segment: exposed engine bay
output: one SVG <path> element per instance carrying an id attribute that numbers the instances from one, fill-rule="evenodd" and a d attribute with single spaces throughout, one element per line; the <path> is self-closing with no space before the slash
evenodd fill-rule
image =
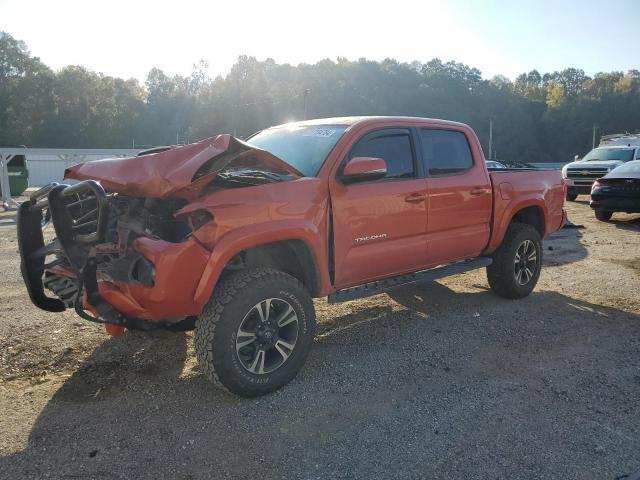
<path id="1" fill-rule="evenodd" d="M 85 319 L 136 329 L 165 328 L 181 329 L 197 309 L 189 303 L 195 280 L 194 269 L 203 269 L 210 253 L 207 246 L 193 236 L 194 231 L 214 221 L 214 213 L 206 209 L 188 210 L 190 202 L 226 189 L 247 187 L 295 179 L 302 175 L 276 157 L 225 134 L 190 145 L 144 152 L 137 157 L 102 160 L 78 165 L 65 171 L 65 178 L 83 180 L 73 185 L 50 184 L 32 195 L 31 199 L 21 205 L 18 217 L 18 237 L 22 260 L 22 271 L 32 302 L 49 312 L 73 308 Z M 55 238 L 45 245 L 41 226 L 53 225 Z M 45 288 L 55 296 L 45 295 Z M 167 310 L 166 303 L 176 307 Z M 174 295 L 175 301 L 165 302 Z"/>

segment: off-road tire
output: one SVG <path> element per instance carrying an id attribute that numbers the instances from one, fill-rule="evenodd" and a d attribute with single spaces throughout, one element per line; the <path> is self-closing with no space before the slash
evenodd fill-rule
<path id="1" fill-rule="evenodd" d="M 605 222 L 608 222 L 611 218 L 614 212 L 601 210 L 595 210 L 595 216 L 597 220 Z"/>
<path id="2" fill-rule="evenodd" d="M 578 194 L 575 194 L 567 193 L 566 198 L 567 201 L 571 201 L 572 202 L 576 200 L 578 196 Z"/>
<path id="3" fill-rule="evenodd" d="M 315 330 L 315 313 L 312 299 L 306 288 L 295 278 L 281 271 L 265 268 L 240 271 L 230 275 L 221 281 L 216 288 L 210 300 L 197 320 L 194 338 L 196 354 L 201 371 L 216 385 L 242 397 L 255 397 L 275 391 L 292 380 L 304 364 L 312 344 Z M 236 352 L 236 336 L 243 319 L 254 306 L 267 298 L 281 298 L 286 300 L 294 309 L 298 319 L 298 335 L 293 351 L 283 364 L 272 373 L 262 374 L 254 374 L 245 369 L 240 361 Z"/>
<path id="4" fill-rule="evenodd" d="M 542 263 L 542 247 L 539 233 L 534 227 L 528 224 L 514 222 L 509 227 L 502 243 L 493 255 L 493 263 L 487 267 L 487 279 L 492 290 L 499 296 L 510 299 L 522 298 L 530 294 L 538 280 Z M 533 242 L 537 256 L 537 261 L 531 278 L 526 284 L 522 285 L 517 281 L 514 265 L 517 251 L 526 240 Z"/>

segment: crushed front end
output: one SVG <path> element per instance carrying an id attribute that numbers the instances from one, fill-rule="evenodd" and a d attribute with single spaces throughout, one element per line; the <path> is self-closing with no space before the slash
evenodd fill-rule
<path id="1" fill-rule="evenodd" d="M 112 334 L 125 328 L 145 330 L 159 328 L 178 330 L 192 328 L 195 318 L 205 305 L 195 300 L 195 294 L 214 245 L 211 238 L 199 239 L 196 230 L 215 221 L 213 214 L 205 209 L 189 209 L 189 204 L 222 190 L 279 181 L 301 176 L 277 158 L 226 134 L 190 145 L 169 148 L 136 157 L 111 159 L 81 164 L 65 172 L 65 178 L 81 181 L 72 185 L 51 184 L 34 193 L 29 200 L 20 205 L 18 213 L 18 241 L 21 257 L 21 271 L 32 302 L 41 309 L 58 313 L 71 307 L 84 319 L 107 324 Z"/>
<path id="2" fill-rule="evenodd" d="M 177 199 L 139 198 L 116 194 L 107 194 L 98 182 L 88 180 L 70 186 L 52 184 L 40 190 L 20 206 L 18 214 L 18 240 L 21 257 L 21 270 L 31 299 L 35 305 L 45 310 L 57 312 L 73 307 L 82 318 L 133 329 L 176 328 L 189 323 L 189 316 L 198 314 L 202 307 L 193 302 L 193 295 L 209 255 L 208 251 L 189 235 L 191 231 L 188 218 L 175 218 L 173 214 L 187 202 Z M 53 223 L 55 238 L 45 244 L 43 225 Z M 45 289 L 50 290 L 55 296 L 47 296 Z"/>

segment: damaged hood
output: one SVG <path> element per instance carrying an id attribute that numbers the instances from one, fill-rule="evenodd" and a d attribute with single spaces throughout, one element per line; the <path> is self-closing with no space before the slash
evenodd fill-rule
<path id="1" fill-rule="evenodd" d="M 197 197 L 202 189 L 207 185 L 225 168 L 247 168 L 267 170 L 299 177 L 303 176 L 300 172 L 277 157 L 266 151 L 252 146 L 228 134 L 209 138 L 189 145 L 174 147 L 164 151 L 134 157 L 105 159 L 83 163 L 65 170 L 64 179 L 85 180 L 97 180 L 108 191 L 132 196 L 161 198 L 176 197 L 191 200 Z"/>

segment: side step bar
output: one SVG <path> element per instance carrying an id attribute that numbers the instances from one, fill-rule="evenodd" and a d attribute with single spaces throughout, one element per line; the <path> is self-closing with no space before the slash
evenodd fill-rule
<path id="1" fill-rule="evenodd" d="M 428 282 L 488 266 L 492 263 L 492 259 L 488 257 L 480 257 L 475 259 L 466 260 L 413 273 L 398 276 L 368 283 L 361 285 L 340 290 L 328 296 L 328 302 L 332 304 L 363 298 L 379 294 L 396 287 L 416 283 Z"/>

